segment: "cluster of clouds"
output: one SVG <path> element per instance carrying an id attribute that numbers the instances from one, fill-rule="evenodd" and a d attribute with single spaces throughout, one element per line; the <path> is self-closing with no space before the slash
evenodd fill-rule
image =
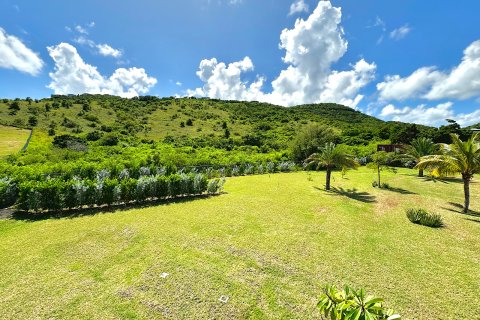
<path id="1" fill-rule="evenodd" d="M 399 102 L 419 99 L 429 101 L 456 100 L 461 101 L 480 97 L 480 39 L 469 45 L 463 52 L 463 57 L 459 64 L 449 70 L 439 70 L 436 66 L 421 67 L 407 76 L 391 75 L 385 77 L 384 81 L 376 85 L 380 101 Z M 480 122 L 480 110 L 465 114 L 455 114 L 452 109 L 453 105 L 452 101 L 448 101 L 429 108 L 424 104 L 413 107 L 396 108 L 391 102 L 383 108 L 380 114 L 383 118 L 401 121 L 406 121 L 432 125 L 440 125 L 446 118 L 451 118 L 463 125 L 475 124 Z"/>
<path id="2" fill-rule="evenodd" d="M 53 90 L 54 94 L 73 94 L 92 93 L 116 95 L 129 98 L 147 93 L 158 82 L 155 78 L 148 75 L 143 68 L 118 68 L 108 77 L 102 75 L 95 66 L 86 63 L 73 45 L 66 43 L 62 43 L 46 48 L 54 63 L 54 71 L 49 73 L 51 81 L 47 87 Z M 38 53 L 32 52 L 19 38 L 8 34 L 4 29 L 0 28 L 0 67 L 17 70 L 35 76 L 40 74 L 45 64 Z M 100 55 L 118 58 L 122 55 L 121 51 L 113 48 L 107 44 L 97 44 L 88 38 L 89 30 L 95 26 L 93 22 L 83 26 L 79 25 L 66 29 L 77 34 L 76 43 L 86 45 L 97 50 Z"/>
<path id="3" fill-rule="evenodd" d="M 250 83 L 242 80 L 242 75 L 255 69 L 251 58 L 246 57 L 242 60 L 228 64 L 219 61 L 215 58 L 201 60 L 197 74 L 203 83 L 202 87 L 187 91 L 188 95 L 226 99 L 254 100 L 287 106 L 309 103 L 324 102 L 339 102 L 355 108 L 364 97 L 358 92 L 374 79 L 376 67 L 375 63 L 369 63 L 362 59 L 350 66 L 349 70 L 332 70 L 332 65 L 340 60 L 347 51 L 348 43 L 344 36 L 344 32 L 340 24 L 342 14 L 340 8 L 333 7 L 329 1 L 320 1 L 318 5 L 307 19 L 297 19 L 292 29 L 284 29 L 280 36 L 280 48 L 286 51 L 282 61 L 287 65 L 271 83 L 272 92 L 265 92 L 263 88 L 266 81 L 265 77 L 257 75 L 256 79 Z M 298 12 L 305 5 L 303 1 L 297 1 L 291 6 Z"/>
<path id="4" fill-rule="evenodd" d="M 155 78 L 148 76 L 143 68 L 122 68 L 116 69 L 110 77 L 105 77 L 100 74 L 97 68 L 84 62 L 74 46 L 67 43 L 60 43 L 59 45 L 47 47 L 48 52 L 55 63 L 54 72 L 48 73 L 52 81 L 48 87 L 58 94 L 81 93 L 92 93 L 116 95 L 124 97 L 132 97 L 147 93 L 157 82 Z"/>
<path id="5" fill-rule="evenodd" d="M 377 65 L 362 58 L 342 70 L 337 70 L 333 67 L 343 58 L 349 47 L 341 24 L 342 14 L 341 8 L 335 7 L 328 1 L 320 1 L 312 13 L 305 0 L 293 0 L 288 15 L 308 14 L 307 18 L 297 18 L 293 27 L 281 30 L 279 48 L 284 51 L 283 62 L 285 66 L 268 84 L 266 76 L 254 73 L 256 65 L 248 55 L 241 60 L 228 63 L 212 58 L 202 60 L 196 73 L 202 83 L 200 87 L 186 90 L 185 95 L 233 100 L 258 101 L 287 106 L 311 103 L 334 102 L 357 108 L 364 99 L 363 90 L 376 79 Z M 453 102 L 480 98 L 480 39 L 470 44 L 464 51 L 461 61 L 450 70 L 442 70 L 435 66 L 423 66 L 407 75 L 388 75 L 376 83 L 376 90 L 370 98 L 376 100 L 369 104 L 379 111 L 377 115 L 384 119 L 434 125 L 440 125 L 448 118 L 456 119 L 462 126 L 480 122 L 480 110 L 469 113 L 455 113 Z M 58 94 L 100 93 L 131 97 L 148 93 L 157 83 L 156 79 L 148 75 L 143 68 L 118 68 L 109 76 L 102 75 L 96 67 L 85 62 L 79 54 L 76 47 L 68 43 L 62 43 L 46 48 L 55 65 L 49 74 L 51 81 L 48 87 Z M 39 54 L 32 51 L 19 39 L 0 28 L 0 67 L 17 70 L 35 76 L 40 74 L 45 65 Z M 91 39 L 90 34 L 95 22 L 65 28 L 72 34 L 74 44 L 89 48 L 99 55 L 114 58 L 120 64 L 124 52 L 105 43 L 97 43 Z M 413 29 L 407 24 L 388 32 L 384 21 L 377 17 L 372 27 L 379 27 L 382 31 L 381 43 L 385 35 L 396 41 L 404 39 Z M 242 0 L 224 0 L 230 4 L 240 4 Z M 181 82 L 176 82 L 176 86 L 182 86 Z M 271 87 L 268 93 L 264 87 Z"/>

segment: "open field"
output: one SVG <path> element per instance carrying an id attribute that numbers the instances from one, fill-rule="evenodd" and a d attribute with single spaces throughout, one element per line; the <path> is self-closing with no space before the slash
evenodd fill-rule
<path id="1" fill-rule="evenodd" d="M 13 127 L 4 126 L 0 125 L 0 157 L 20 151 L 26 142 L 30 133 L 30 130 L 20 129 Z"/>
<path id="2" fill-rule="evenodd" d="M 402 169 L 397 174 L 385 173 L 384 178 L 395 190 L 372 189 L 371 183 L 375 176 L 371 170 L 363 168 L 342 178 L 339 173 L 334 173 L 332 182 L 335 192 L 323 191 L 324 173 L 296 173 L 228 178 L 225 194 L 215 197 L 73 217 L 32 221 L 13 219 L 0 221 L 0 300 L 2 319 L 69 318 L 93 319 L 212 318 L 301 319 L 318 318 L 315 306 L 322 287 L 327 283 L 365 288 L 368 292 L 384 298 L 388 306 L 394 308 L 407 319 L 475 319 L 480 313 L 480 214 L 462 215 L 456 205 L 463 202 L 462 184 L 456 180 L 441 182 L 418 178 L 414 170 Z M 425 207 L 444 216 L 446 228 L 432 229 L 410 223 L 405 216 L 405 208 Z M 472 183 L 472 211 L 480 212 L 480 184 Z M 229 296 L 227 304 L 219 301 L 221 295 Z"/>

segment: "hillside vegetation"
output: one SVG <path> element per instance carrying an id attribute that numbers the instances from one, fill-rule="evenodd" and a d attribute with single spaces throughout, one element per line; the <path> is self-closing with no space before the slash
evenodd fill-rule
<path id="1" fill-rule="evenodd" d="M 353 146 L 370 144 L 375 141 L 394 140 L 402 139 L 401 135 L 410 130 L 415 130 L 416 134 L 434 129 L 417 125 L 412 129 L 411 125 L 399 123 L 388 123 L 341 105 L 335 104 L 324 104 L 306 105 L 288 108 L 255 102 L 224 101 L 207 99 L 142 97 L 133 99 L 123 99 L 118 97 L 98 95 L 83 95 L 79 96 L 61 96 L 38 100 L 3 100 L 0 104 L 0 124 L 26 128 L 37 128 L 52 135 L 71 134 L 93 139 L 111 135 L 130 142 L 135 139 L 145 142 L 152 140 L 191 146 L 212 146 L 222 148 L 232 148 L 240 146 L 254 146 L 265 152 L 276 150 L 285 150 L 294 136 L 302 127 L 312 122 L 324 124 L 335 128 L 340 136 L 338 142 Z"/>

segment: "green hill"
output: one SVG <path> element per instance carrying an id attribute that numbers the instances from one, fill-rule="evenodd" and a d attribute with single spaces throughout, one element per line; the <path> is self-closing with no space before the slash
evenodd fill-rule
<path id="1" fill-rule="evenodd" d="M 386 122 L 341 105 L 330 103 L 305 105 L 287 108 L 264 103 L 254 102 L 224 101 L 212 99 L 143 97 L 128 99 L 104 95 L 81 95 L 79 96 L 53 96 L 47 99 L 35 100 L 1 100 L 0 105 L 0 124 L 26 128 L 34 127 L 51 135 L 72 134 L 85 137 L 89 134 L 92 139 L 115 133 L 122 139 L 130 140 L 135 139 L 146 141 L 164 141 L 181 145 L 222 147 L 226 144 L 237 146 L 258 146 L 265 151 L 286 149 L 292 138 L 302 127 L 311 122 L 321 123 L 333 127 L 342 138 L 340 142 L 350 145 L 367 145 L 373 141 L 396 140 L 396 135 L 410 126 L 409 124 Z M 416 131 L 423 132 L 433 129 L 423 126 L 416 126 Z"/>

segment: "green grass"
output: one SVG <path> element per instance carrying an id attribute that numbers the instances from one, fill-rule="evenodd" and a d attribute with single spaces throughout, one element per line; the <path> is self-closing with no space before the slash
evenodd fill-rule
<path id="1" fill-rule="evenodd" d="M 364 288 L 370 293 L 385 298 L 387 306 L 394 308 L 407 319 L 473 319 L 480 314 L 478 299 L 480 278 L 480 216 L 460 214 L 452 203 L 462 203 L 462 184 L 455 180 L 446 183 L 417 178 L 414 171 L 403 169 L 397 174 L 385 173 L 383 178 L 394 190 L 373 189 L 370 182 L 376 177 L 372 171 L 363 168 L 355 172 L 349 172 L 344 180 L 335 172 L 332 184 L 338 190 L 334 192 L 323 191 L 324 174 L 304 172 L 232 178 L 227 181 L 226 194 L 215 197 L 78 217 L 34 221 L 0 220 L 0 301 L 3 319 L 62 318 L 98 319 L 207 318 L 228 319 L 239 318 L 298 319 L 319 318 L 315 306 L 322 287 L 328 283 Z M 405 208 L 422 207 L 443 216 L 446 228 L 433 229 L 413 224 L 405 217 Z M 472 187 L 472 210 L 480 210 L 480 202 L 476 196 L 480 191 L 480 184 L 474 183 Z M 226 304 L 219 301 L 221 294 L 230 297 Z M 160 277 L 163 272 L 170 273 L 166 279 Z"/>
<path id="2" fill-rule="evenodd" d="M 26 142 L 30 133 L 30 130 L 20 129 L 14 127 L 4 126 L 0 125 L 0 157 L 19 152 Z"/>

